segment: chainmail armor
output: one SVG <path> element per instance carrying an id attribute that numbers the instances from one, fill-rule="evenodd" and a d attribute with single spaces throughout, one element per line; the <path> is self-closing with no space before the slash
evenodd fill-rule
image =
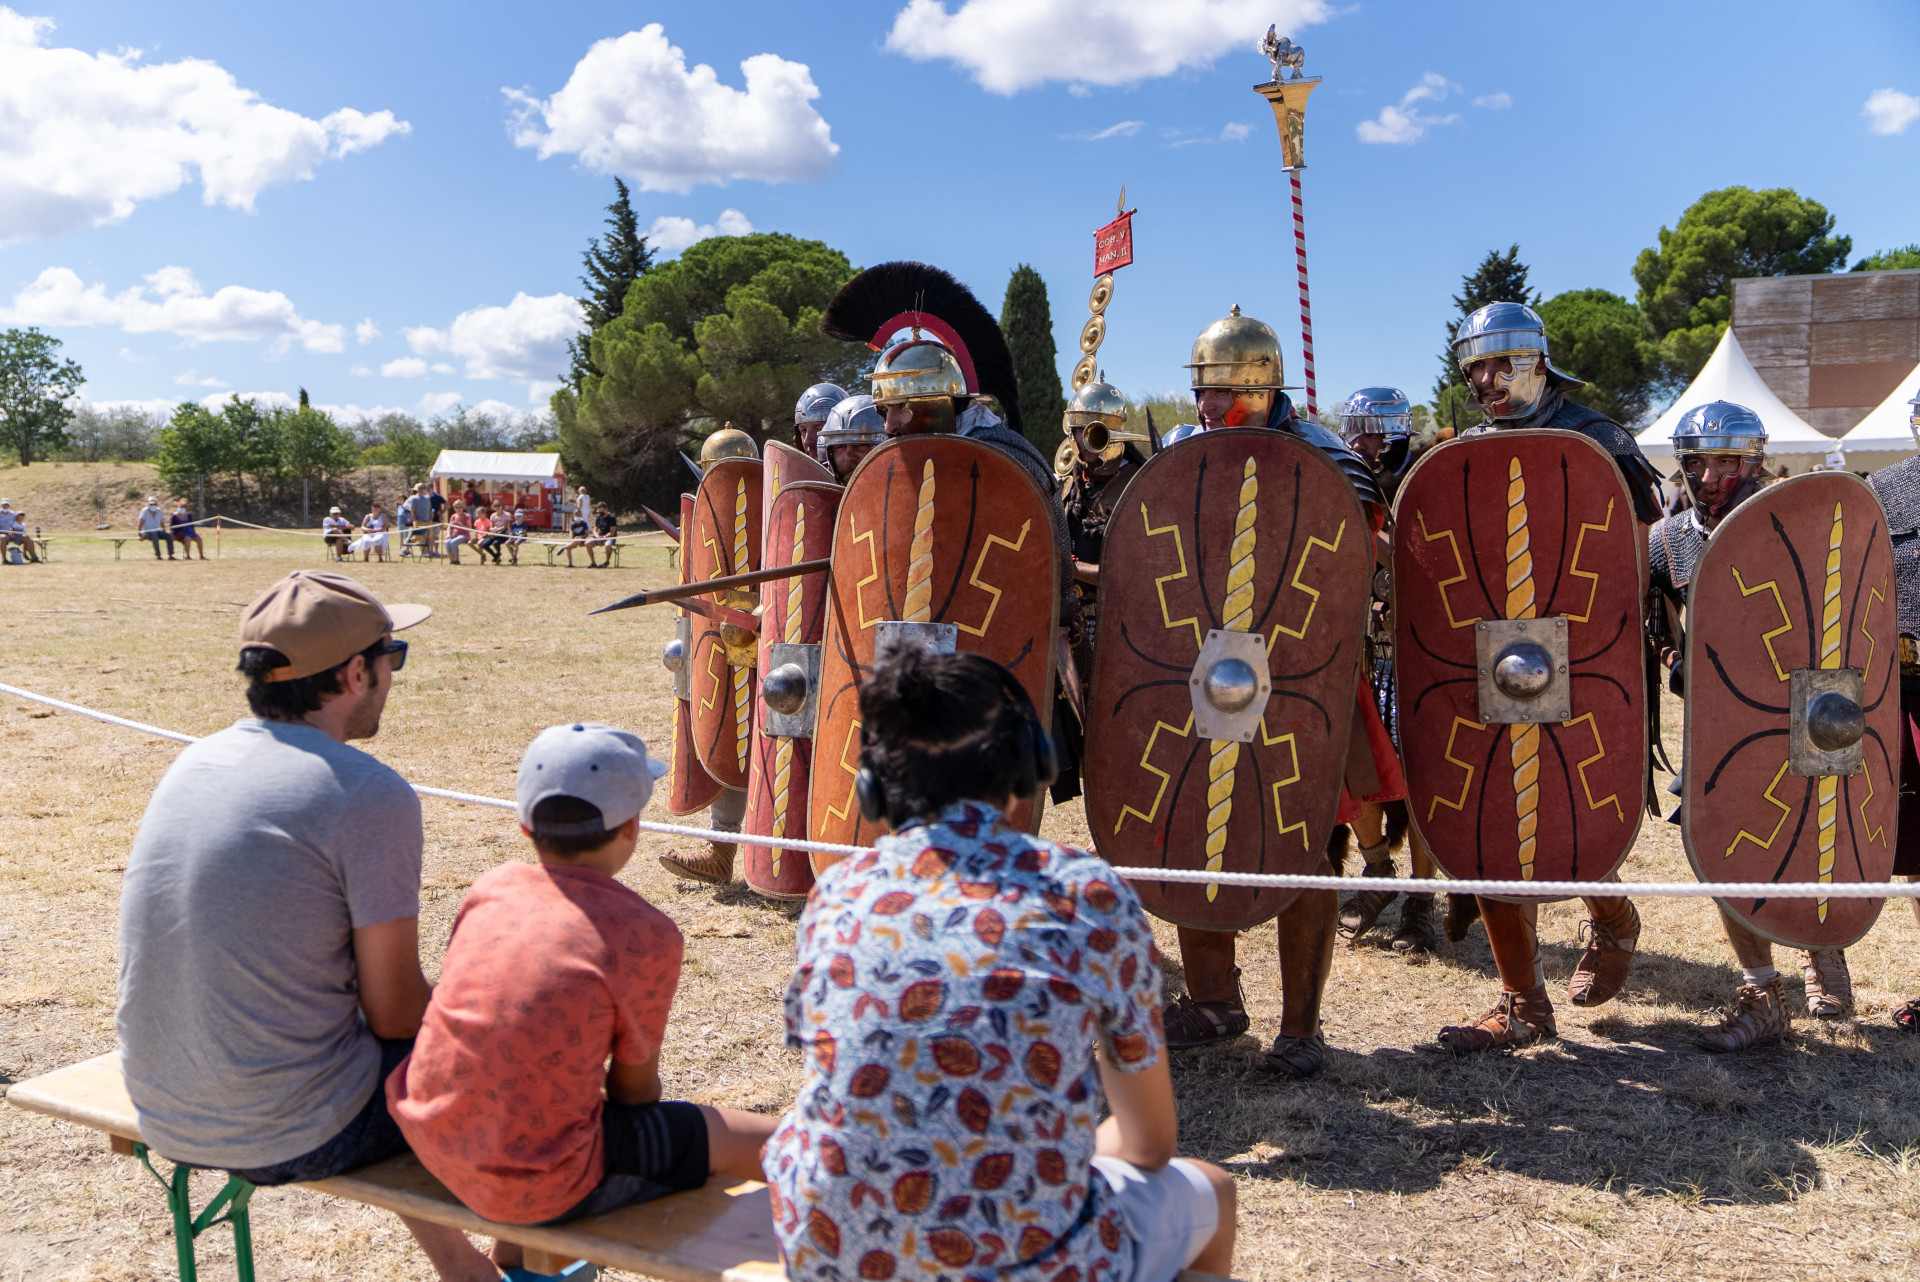
<path id="1" fill-rule="evenodd" d="M 1898 627 L 1902 634 L 1920 639 L 1920 457 L 1908 459 L 1873 473 L 1868 479 L 1885 512 L 1894 561 Z"/>
<path id="2" fill-rule="evenodd" d="M 1688 588 L 1706 543 L 1706 534 L 1698 522 L 1693 509 L 1660 519 L 1649 532 L 1649 571 L 1652 585 L 1677 606 L 1684 607 Z"/>

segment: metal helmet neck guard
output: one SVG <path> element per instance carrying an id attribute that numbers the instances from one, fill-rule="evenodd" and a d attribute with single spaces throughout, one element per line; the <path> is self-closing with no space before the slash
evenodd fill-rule
<path id="1" fill-rule="evenodd" d="M 1114 388 L 1099 378 L 1080 386 L 1068 404 L 1063 417 L 1063 426 L 1067 435 L 1075 441 L 1077 458 L 1088 465 L 1116 462 L 1124 453 L 1128 441 L 1146 441 L 1145 434 L 1126 431 L 1127 408 L 1126 399 Z"/>
<path id="2" fill-rule="evenodd" d="M 856 444 L 878 445 L 886 439 L 883 414 L 876 408 L 873 397 L 863 394 L 847 396 L 832 407 L 817 437 L 816 456 L 821 462 L 831 465 L 831 451 L 837 446 Z"/>
<path id="3" fill-rule="evenodd" d="M 711 434 L 705 439 L 700 450 L 699 461 L 702 471 L 710 470 L 713 465 L 727 458 L 759 458 L 758 450 L 751 436 L 728 423 L 722 429 Z"/>
<path id="4" fill-rule="evenodd" d="M 807 388 L 797 400 L 794 411 L 794 425 L 823 423 L 835 405 L 847 398 L 848 394 L 843 388 L 831 383 L 820 383 Z"/>
<path id="5" fill-rule="evenodd" d="M 1511 373 L 1496 376 L 1496 384 L 1507 392 L 1507 399 L 1498 412 L 1487 410 L 1490 417 L 1501 420 L 1523 418 L 1536 410 L 1555 379 L 1570 389 L 1586 385 L 1552 366 L 1543 320 L 1534 309 L 1521 303 L 1495 302 L 1478 309 L 1462 322 L 1451 345 L 1455 362 L 1464 374 L 1477 362 L 1506 357 L 1512 365 Z"/>
<path id="6" fill-rule="evenodd" d="M 1253 318 L 1243 316 L 1236 304 L 1228 315 L 1210 324 L 1194 341 L 1191 360 L 1186 366 L 1192 373 L 1192 389 L 1197 392 L 1211 388 L 1240 391 L 1261 390 L 1279 391 L 1283 383 L 1283 367 L 1279 339 L 1271 327 Z"/>
<path id="7" fill-rule="evenodd" d="M 1674 428 L 1671 439 L 1674 454 L 1679 462 L 1682 480 L 1695 507 L 1711 522 L 1757 490 L 1768 439 L 1766 429 L 1759 416 L 1747 407 L 1732 402 L 1711 401 L 1686 410 Z M 1694 478 L 1685 466 L 1689 458 L 1705 456 L 1734 456 L 1744 459 L 1739 480 L 1729 488 L 1726 499 L 1711 508 L 1702 502 Z"/>

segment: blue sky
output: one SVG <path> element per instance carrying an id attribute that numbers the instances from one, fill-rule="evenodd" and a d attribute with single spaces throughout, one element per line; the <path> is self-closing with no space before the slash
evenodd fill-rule
<path id="1" fill-rule="evenodd" d="M 1084 312 L 1093 229 L 1112 216 L 1122 182 L 1137 215 L 1137 264 L 1120 272 L 1103 359 L 1110 380 L 1137 394 L 1181 387 L 1191 336 L 1235 302 L 1283 333 L 1290 382 L 1298 382 L 1298 333 L 1286 188 L 1272 116 L 1250 87 L 1268 72 L 1252 40 L 1272 20 L 1307 48 L 1307 72 L 1325 78 L 1308 111 L 1305 190 L 1321 405 L 1363 384 L 1396 383 L 1423 397 L 1458 280 L 1487 250 L 1518 241 L 1542 291 L 1601 286 L 1631 296 L 1633 256 L 1706 189 L 1789 186 L 1828 205 L 1860 253 L 1920 239 L 1920 13 L 1913 3 L 1536 5 L 1223 0 L 917 0 L 834 4 L 324 5 L 16 3 L 0 12 L 0 324 L 41 323 L 85 366 L 92 401 L 154 401 L 309 388 L 317 402 L 357 413 L 388 407 L 431 413 L 458 403 L 536 409 L 558 371 L 580 259 L 620 171 L 634 181 L 642 226 L 662 223 L 668 241 L 748 226 L 826 240 L 860 265 L 911 256 L 950 268 L 997 312 L 1010 269 L 1031 262 L 1050 284 L 1064 376 Z"/>

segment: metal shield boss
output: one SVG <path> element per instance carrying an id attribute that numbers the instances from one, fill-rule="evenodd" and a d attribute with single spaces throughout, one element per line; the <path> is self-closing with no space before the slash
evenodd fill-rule
<path id="1" fill-rule="evenodd" d="M 696 754 L 708 773 L 725 786 L 744 789 L 748 780 L 756 680 L 757 642 L 751 631 L 719 619 L 695 614 L 690 652 L 690 706 Z M 709 468 L 696 494 L 691 524 L 683 527 L 682 555 L 694 582 L 758 570 L 762 543 L 762 463 L 759 459 L 726 458 Z M 748 615 L 759 605 L 758 588 L 720 592 L 700 600 Z"/>
<path id="2" fill-rule="evenodd" d="M 1474 435 L 1430 450 L 1410 471 L 1395 501 L 1392 578 L 1399 728 L 1412 820 L 1449 877 L 1602 881 L 1627 857 L 1638 832 L 1648 781 L 1648 726 L 1641 612 L 1647 573 L 1644 548 L 1625 481 L 1610 456 L 1584 435 L 1554 430 L 1504 430 Z"/>
<path id="3" fill-rule="evenodd" d="M 854 789 L 860 754 L 858 684 L 870 670 L 879 638 L 983 654 L 1007 667 L 1032 700 L 1043 726 L 1050 725 L 1058 623 L 1060 568 L 1048 498 L 1013 458 L 990 446 L 947 434 L 896 437 L 869 453 L 849 479 L 834 529 L 808 826 L 814 840 L 866 845 L 883 831 L 861 817 Z M 1041 797 L 1016 804 L 1008 819 L 1028 832 L 1038 829 Z"/>
<path id="4" fill-rule="evenodd" d="M 1101 619 L 1088 706 L 1085 771 L 1087 820 L 1100 854 L 1117 866 L 1279 874 L 1317 872 L 1337 812 L 1358 690 L 1360 647 L 1369 599 L 1372 531 L 1349 484 L 1323 452 L 1287 433 L 1247 429 L 1201 433 L 1153 456 L 1129 483 L 1112 516 L 1101 562 Z M 1134 881 L 1145 908 L 1167 921 L 1208 930 L 1240 930 L 1277 915 L 1299 892 L 1223 885 Z"/>
<path id="5" fill-rule="evenodd" d="M 693 643 L 696 627 L 706 621 L 682 608 L 675 610 L 675 633 L 663 652 L 662 661 L 672 675 L 673 699 L 673 734 L 666 806 L 670 814 L 682 816 L 706 809 L 721 792 L 721 786 L 701 765 L 695 747 L 690 701 Z M 684 532 L 691 529 L 696 500 L 693 494 L 680 495 L 679 528 Z M 680 583 L 692 583 L 691 564 L 683 545 L 679 555 Z"/>
<path id="6" fill-rule="evenodd" d="M 1766 898 L 1768 882 L 1884 882 L 1890 879 L 1896 842 L 1900 700 L 1893 558 L 1881 506 L 1869 486 L 1845 472 L 1820 472 L 1773 483 L 1745 501 L 1717 525 L 1696 567 L 1688 599 L 1682 828 L 1687 857 L 1703 882 L 1756 882 L 1758 897 L 1718 900 L 1722 908 L 1774 942 L 1807 949 L 1850 946 L 1871 928 L 1884 900 Z"/>
<path id="7" fill-rule="evenodd" d="M 758 693 L 753 716 L 754 731 L 743 833 L 763 837 L 805 837 L 821 639 L 824 635 L 827 575 L 813 574 L 771 581 L 760 586 L 761 606 L 758 652 Z M 823 557 L 829 548 L 841 491 L 826 469 L 808 456 L 776 442 L 768 442 L 764 461 L 763 548 L 761 568 L 768 569 Z M 806 852 L 742 840 L 744 878 L 758 892 L 773 898 L 804 898 L 812 884 L 812 869 Z"/>

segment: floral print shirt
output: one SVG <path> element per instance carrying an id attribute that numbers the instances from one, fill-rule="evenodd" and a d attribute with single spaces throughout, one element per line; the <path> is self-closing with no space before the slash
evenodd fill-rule
<path id="1" fill-rule="evenodd" d="M 799 925 L 797 966 L 785 999 L 788 1041 L 805 1051 L 805 1082 L 764 1153 L 775 1217 L 789 1276 L 799 1282 L 1032 1278 L 1040 1282 L 1124 1282 L 1134 1271 L 1134 1248 L 1110 1189 L 1091 1167 L 1102 1096 L 1093 1051 L 1124 1072 L 1152 1067 L 1163 1054 L 1159 959 L 1148 922 L 1134 893 L 1101 858 L 1025 835 L 989 805 L 969 802 L 949 807 L 936 821 L 880 838 L 877 851 L 841 862 L 819 878 Z"/>

